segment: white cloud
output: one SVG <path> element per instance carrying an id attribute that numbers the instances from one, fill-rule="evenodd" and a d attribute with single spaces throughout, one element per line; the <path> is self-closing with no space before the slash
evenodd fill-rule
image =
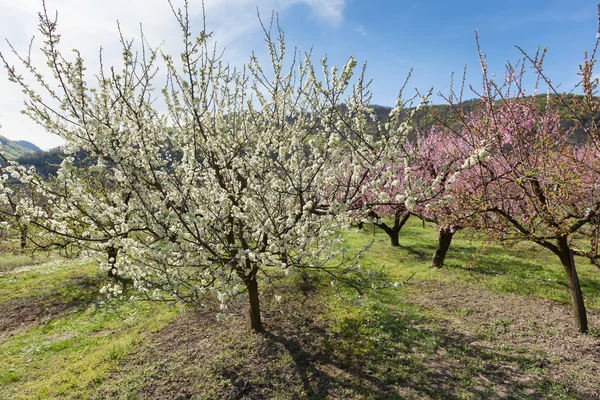
<path id="1" fill-rule="evenodd" d="M 367 32 L 363 25 L 358 25 L 356 26 L 355 26 L 354 30 L 358 33 L 363 36 L 367 36 Z"/>
<path id="2" fill-rule="evenodd" d="M 343 13 L 345 6 L 345 0 L 299 0 L 299 2 L 308 4 L 318 16 L 323 19 L 335 26 L 339 25 L 343 20 Z"/>
<path id="3" fill-rule="evenodd" d="M 76 47 L 89 64 L 90 77 L 97 69 L 98 50 L 102 46 L 104 50 L 104 61 L 106 65 L 118 64 L 121 53 L 117 28 L 117 19 L 126 38 L 139 38 L 139 23 L 143 25 L 145 37 L 152 46 L 161 45 L 162 50 L 170 54 L 180 53 L 181 34 L 167 0 L 105 0 L 101 2 L 76 0 L 46 0 L 48 10 L 52 15 L 56 9 L 59 13 L 59 28 L 66 51 Z M 256 14 L 257 8 L 265 17 L 273 10 L 282 14 L 298 5 L 307 6 L 315 19 L 326 26 L 337 27 L 343 22 L 345 0 L 205 0 L 207 30 L 214 32 L 214 37 L 220 47 L 226 47 L 226 60 L 238 66 L 247 60 L 251 50 L 248 45 L 262 33 Z M 4 70 L 0 76 L 0 134 L 16 140 L 29 140 L 43 148 L 50 148 L 61 144 L 61 140 L 48 134 L 20 113 L 24 97 L 16 85 L 8 82 Z M 25 52 L 31 37 L 37 33 L 37 14 L 42 8 L 42 0 L 0 0 L 0 39 L 8 38 L 20 52 Z M 193 25 L 201 29 L 202 7 L 195 1 L 189 6 Z M 10 59 L 10 63 L 19 66 L 5 43 L 0 43 L 0 51 Z M 38 52 L 35 59 L 43 66 L 44 61 Z M 182 5 L 183 1 L 174 0 L 175 6 Z M 40 47 L 39 38 L 34 48 Z"/>

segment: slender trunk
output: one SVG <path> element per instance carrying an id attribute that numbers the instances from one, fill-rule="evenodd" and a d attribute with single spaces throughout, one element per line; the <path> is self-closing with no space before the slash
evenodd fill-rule
<path id="1" fill-rule="evenodd" d="M 400 246 L 399 245 L 399 230 L 394 229 L 393 227 L 389 227 L 386 223 L 383 222 L 381 223 L 376 224 L 376 226 L 383 230 L 390 238 L 391 242 L 391 246 L 396 247 Z"/>
<path id="2" fill-rule="evenodd" d="M 576 269 L 572 251 L 569 247 L 566 237 L 561 237 L 557 239 L 557 244 L 559 251 L 559 256 L 565 273 L 567 278 L 569 290 L 572 300 L 572 304 L 576 327 L 580 333 L 586 333 L 588 330 L 588 326 L 586 310 Z"/>
<path id="3" fill-rule="evenodd" d="M 399 247 L 399 231 L 392 228 L 388 234 L 390 236 L 391 244 L 392 247 Z"/>
<path id="4" fill-rule="evenodd" d="M 357 223 L 357 228 L 360 230 L 362 230 L 364 226 L 364 223 L 361 221 Z"/>
<path id="5" fill-rule="evenodd" d="M 250 304 L 250 317 L 251 329 L 256 332 L 262 332 L 263 328 L 261 320 L 259 301 L 259 297 L 258 286 L 255 275 L 254 277 L 250 278 L 245 281 L 246 287 L 248 291 L 248 295 Z"/>
<path id="6" fill-rule="evenodd" d="M 410 212 L 406 211 L 400 214 L 396 214 L 394 224 L 394 230 L 395 228 L 398 232 L 401 230 L 408 220 L 410 216 Z"/>
<path id="7" fill-rule="evenodd" d="M 432 268 L 442 268 L 446 255 L 451 243 L 454 233 L 450 228 L 441 228 L 438 234 L 438 245 L 433 257 Z"/>
<path id="8" fill-rule="evenodd" d="M 27 243 L 27 238 L 28 228 L 27 226 L 23 226 L 20 230 L 20 242 L 21 250 L 24 251 L 26 247 Z"/>

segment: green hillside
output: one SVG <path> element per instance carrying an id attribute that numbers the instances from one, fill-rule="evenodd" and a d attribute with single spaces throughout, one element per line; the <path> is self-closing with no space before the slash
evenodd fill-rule
<path id="1" fill-rule="evenodd" d="M 36 145 L 28 141 L 22 140 L 18 140 L 13 142 L 21 146 L 34 151 L 35 152 L 40 152 L 43 150 Z"/>
<path id="2" fill-rule="evenodd" d="M 7 158 L 11 160 L 15 160 L 23 156 L 33 154 L 37 152 L 32 149 L 27 147 L 36 146 L 27 142 L 30 146 L 26 147 L 16 142 L 6 138 L 0 135 L 0 142 L 2 145 L 2 154 Z"/>

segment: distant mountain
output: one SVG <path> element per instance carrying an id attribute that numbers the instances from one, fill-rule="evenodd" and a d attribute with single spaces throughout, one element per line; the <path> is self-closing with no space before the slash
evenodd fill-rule
<path id="1" fill-rule="evenodd" d="M 22 143 L 26 143 L 27 146 L 24 145 L 6 138 L 0 135 L 0 142 L 2 145 L 2 153 L 7 159 L 15 160 L 20 157 L 27 155 L 33 154 L 40 150 L 39 148 L 31 143 L 24 141 L 19 141 Z"/>
<path id="2" fill-rule="evenodd" d="M 536 96 L 535 102 L 539 110 L 543 110 L 549 99 L 553 107 L 557 106 L 561 121 L 561 128 L 566 131 L 570 131 L 570 135 L 568 141 L 573 145 L 583 145 L 589 139 L 589 135 L 581 127 L 581 123 L 587 124 L 594 119 L 598 122 L 600 121 L 600 115 L 593 116 L 588 113 L 584 104 L 584 96 L 571 94 L 564 96 L 551 95 L 549 98 L 546 94 Z M 415 116 L 414 125 L 415 131 L 419 132 L 426 133 L 435 125 L 439 125 L 441 121 L 448 126 L 458 126 L 462 124 L 456 117 L 455 112 L 450 105 L 446 104 L 430 105 Z M 477 112 L 478 108 L 481 107 L 481 102 L 477 99 L 464 101 L 454 106 L 460 108 L 465 113 Z M 381 120 L 385 120 L 389 114 L 391 108 L 383 106 L 374 105 L 376 116 Z M 411 110 L 407 109 L 401 116 L 406 116 Z M 414 134 L 408 137 L 410 139 L 414 138 Z"/>
<path id="3" fill-rule="evenodd" d="M 33 152 L 38 152 L 42 151 L 39 147 L 32 143 L 28 141 L 23 140 L 19 140 L 14 142 L 26 148 L 35 151 Z"/>

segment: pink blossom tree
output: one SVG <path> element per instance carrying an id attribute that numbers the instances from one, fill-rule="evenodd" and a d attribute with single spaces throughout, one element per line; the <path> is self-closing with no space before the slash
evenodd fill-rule
<path id="1" fill-rule="evenodd" d="M 432 267 L 438 268 L 442 266 L 451 243 L 454 233 L 467 223 L 468 215 L 462 212 L 462 208 L 452 198 L 453 189 L 468 172 L 460 169 L 461 161 L 465 156 L 465 152 L 458 148 L 459 143 L 448 130 L 436 125 L 426 133 L 420 133 L 414 142 L 410 143 L 408 150 L 411 155 L 410 162 L 409 182 L 414 194 L 418 193 L 412 213 L 425 221 L 433 223 L 438 227 L 438 244 L 432 260 Z"/>
<path id="2" fill-rule="evenodd" d="M 352 168 L 352 161 L 342 162 L 330 189 L 331 193 L 329 197 L 333 197 L 336 201 L 346 205 L 349 218 L 361 228 L 364 221 L 369 221 L 384 231 L 390 238 L 391 246 L 399 246 L 399 233 L 410 216 L 410 212 L 407 208 L 402 196 L 404 176 L 400 168 L 396 164 L 384 163 L 379 164 L 376 155 L 375 160 L 368 165 L 364 165 L 358 168 Z M 347 156 L 350 161 L 354 157 L 351 150 Z M 392 218 L 392 224 L 387 223 L 388 218 Z"/>
<path id="3" fill-rule="evenodd" d="M 573 132 L 562 127 L 558 104 L 552 96 L 541 102 L 535 89 L 531 95 L 525 95 L 524 70 L 523 63 L 515 65 L 508 64 L 503 81 L 498 82 L 488 76 L 485 57 L 481 56 L 483 83 L 479 107 L 472 113 L 463 112 L 452 95 L 449 100 L 460 126 L 454 129 L 455 139 L 472 154 L 461 166 L 469 171 L 454 188 L 451 196 L 463 210 L 471 215 L 468 226 L 484 231 L 497 240 L 530 240 L 551 251 L 560 259 L 568 283 L 577 330 L 582 333 L 588 330 L 586 311 L 573 256 L 575 254 L 590 254 L 594 252 L 594 238 L 589 234 L 597 231 L 597 220 L 600 210 L 600 197 L 598 193 L 600 178 L 600 152 L 597 145 L 598 131 L 589 130 L 589 141 L 582 146 L 573 146 L 569 140 Z M 541 69 L 544 53 L 539 53 L 529 60 L 537 71 L 535 88 L 542 78 Z M 592 248 L 586 251 L 581 249 L 581 238 L 591 239 Z M 590 101 L 598 101 L 585 94 Z"/>
<path id="4" fill-rule="evenodd" d="M 336 155 L 340 167 L 330 183 L 328 196 L 338 202 L 346 205 L 350 218 L 360 224 L 367 219 L 388 234 L 392 246 L 399 246 L 399 233 L 411 214 L 409 199 L 405 192 L 405 167 L 408 161 L 407 145 L 409 137 L 413 131 L 414 118 L 428 101 L 429 94 L 421 97 L 418 106 L 411 107 L 418 94 L 404 102 L 402 95 L 406 83 L 397 98 L 396 105 L 390 112 L 385 121 L 378 121 L 373 108 L 368 106 L 370 98 L 348 102 L 346 107 L 339 108 L 326 125 L 334 127 L 341 137 L 346 138 L 346 145 L 343 152 Z"/>
<path id="5" fill-rule="evenodd" d="M 385 232 L 390 238 L 390 245 L 394 247 L 399 247 L 399 233 L 407 221 L 411 214 L 404 201 L 403 193 L 405 178 L 402 169 L 398 165 L 390 164 L 385 164 L 384 168 L 390 176 L 390 179 L 380 180 L 378 187 L 371 187 L 365 192 L 360 204 L 361 204 L 360 212 L 376 226 Z M 391 223 L 386 222 L 391 218 Z"/>

